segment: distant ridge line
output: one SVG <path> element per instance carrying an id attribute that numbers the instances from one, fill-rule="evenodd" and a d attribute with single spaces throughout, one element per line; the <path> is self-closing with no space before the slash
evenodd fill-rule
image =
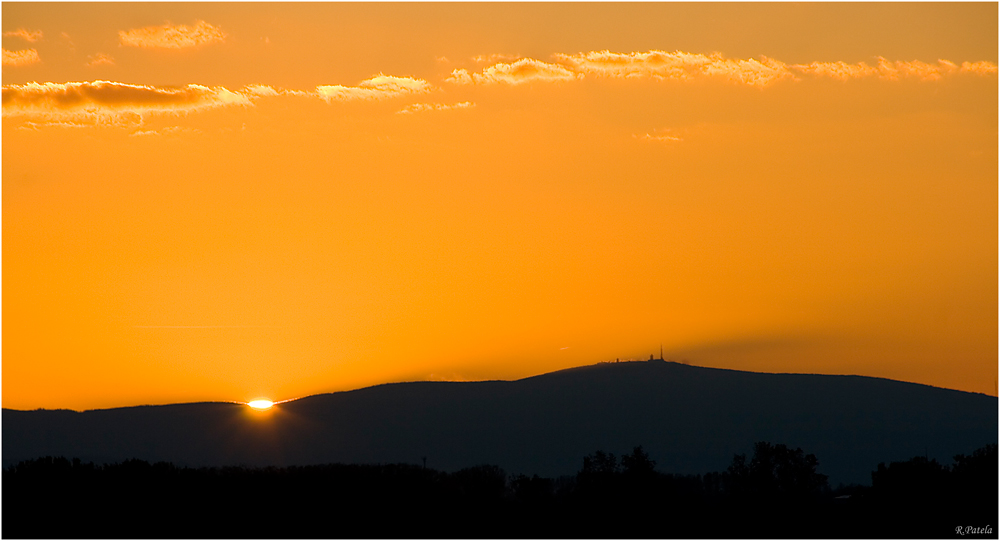
<path id="1" fill-rule="evenodd" d="M 922 456 L 946 462 L 953 456 L 997 442 L 998 402 L 996 397 L 870 376 L 760 373 L 701 367 L 656 360 L 575 367 L 512 381 L 449 382 L 427 381 L 391 383 L 301 398 L 261 412 L 231 401 L 89 410 L 83 412 L 3 410 L 3 464 L 50 455 L 120 461 L 131 458 L 193 466 L 256 465 L 284 466 L 330 463 L 418 463 L 423 455 L 437 468 L 452 470 L 479 464 L 498 464 L 510 472 L 556 477 L 579 471 L 579 458 L 601 450 L 618 454 L 641 445 L 665 472 L 696 475 L 726 468 L 735 453 L 747 453 L 755 442 L 764 441 L 800 448 L 819 457 L 819 472 L 830 477 L 831 483 L 869 483 L 873 464 Z"/>
<path id="2" fill-rule="evenodd" d="M 288 399 L 276 400 L 274 404 L 279 404 L 322 396 L 359 391 L 387 386 L 413 384 L 506 383 L 514 383 L 562 373 L 592 369 L 599 369 L 611 365 L 662 363 L 694 369 L 708 370 L 759 375 L 786 376 L 811 376 L 861 378 L 913 385 L 943 390 L 997 398 L 997 396 L 986 393 L 941 387 L 923 383 L 892 379 L 886 377 L 855 374 L 835 374 L 788 372 L 771 372 L 692 365 L 687 363 L 660 358 L 658 359 L 632 359 L 617 361 L 600 361 L 592 364 L 570 367 L 510 380 L 500 379 L 468 380 L 413 380 L 378 383 L 352 389 L 324 392 Z M 181 406 L 203 404 L 233 404 L 244 405 L 244 402 L 229 400 L 200 400 L 200 401 L 157 404 L 140 404 L 78 410 L 70 408 L 36 408 L 30 409 L 2 408 L 11 411 L 64 411 L 78 413 L 130 408 Z"/>

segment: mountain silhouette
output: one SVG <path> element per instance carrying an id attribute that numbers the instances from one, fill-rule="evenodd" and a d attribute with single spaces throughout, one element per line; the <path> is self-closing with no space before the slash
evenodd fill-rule
<path id="1" fill-rule="evenodd" d="M 757 441 L 781 442 L 817 455 L 820 471 L 832 482 L 869 484 L 875 464 L 924 456 L 949 464 L 954 455 L 998 441 L 998 402 L 996 397 L 871 377 L 758 373 L 697 367 L 655 360 L 641 362 L 603 363 L 512 381 L 398 383 L 301 398 L 259 413 L 235 403 L 197 403 L 119 408 L 78 412 L 68 410 L 2 411 L 2 450 L 4 466 L 42 456 L 66 456 L 99 463 L 135 458 L 192 466 L 251 465 L 298 465 L 336 463 L 411 463 L 451 471 L 478 464 L 500 464 L 509 472 L 555 477 L 578 472 L 580 458 L 599 449 L 621 454 L 641 444 L 663 472 L 686 474 L 725 470 L 736 453 L 747 453 Z"/>

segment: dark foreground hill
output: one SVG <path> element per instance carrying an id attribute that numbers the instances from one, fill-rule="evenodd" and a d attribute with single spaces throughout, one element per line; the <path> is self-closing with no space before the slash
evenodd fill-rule
<path id="1" fill-rule="evenodd" d="M 995 397 L 870 377 L 755 373 L 694 367 L 662 361 L 600 364 L 513 381 L 400 383 L 309 397 L 279 405 L 265 413 L 252 412 L 246 406 L 228 403 L 200 403 L 84 411 L 2 411 L 3 466 L 42 456 L 67 456 L 100 463 L 136 458 L 188 466 L 253 465 L 298 465 L 340 463 L 411 463 L 451 471 L 477 464 L 500 464 L 509 472 L 554 477 L 579 471 L 581 457 L 598 450 L 622 454 L 639 444 L 656 460 L 659 471 L 688 475 L 726 469 L 736 452 L 747 453 L 756 441 L 780 442 L 818 456 L 820 473 L 828 475 L 831 483 L 870 483 L 873 465 L 923 456 L 948 464 L 954 455 L 998 442 L 998 403 Z"/>

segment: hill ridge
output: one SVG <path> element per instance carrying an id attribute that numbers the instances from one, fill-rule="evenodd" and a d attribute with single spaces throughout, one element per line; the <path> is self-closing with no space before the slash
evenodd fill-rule
<path id="1" fill-rule="evenodd" d="M 81 412 L 3 410 L 3 464 L 48 455 L 117 461 L 129 458 L 169 461 L 182 465 L 297 465 L 328 463 L 418 463 L 424 455 L 435 468 L 456 469 L 484 463 L 496 464 L 512 472 L 553 476 L 575 473 L 583 456 L 598 450 L 622 454 L 641 444 L 666 473 L 701 473 L 725 469 L 734 454 L 748 452 L 756 440 L 787 444 L 818 456 L 821 470 L 833 482 L 869 482 L 871 470 L 880 462 L 926 455 L 946 463 L 954 456 L 997 441 L 997 397 L 869 376 L 763 373 L 689 366 L 678 363 L 640 361 L 632 363 L 599 363 L 519 379 L 470 382 L 400 382 L 308 396 L 283 403 L 263 415 L 235 402 L 210 402 L 88 410 Z"/>
<path id="2" fill-rule="evenodd" d="M 871 376 L 859 374 L 829 374 L 805 372 L 770 372 L 692 365 L 675 361 L 659 359 L 651 360 L 603 361 L 586 365 L 570 367 L 510 380 L 496 379 L 451 381 L 452 380 L 419 380 L 386 382 L 345 390 L 324 392 L 283 400 L 282 402 L 297 401 L 314 397 L 348 393 L 387 386 L 417 384 L 465 384 L 488 383 L 515 383 L 570 372 L 616 365 L 646 365 L 659 363 L 692 369 L 759 375 L 788 376 L 810 376 L 860 378 L 912 385 L 954 392 L 998 398 L 986 393 L 969 391 L 877 376 Z M 3 408 L 3 410 L 20 412 L 39 411 L 55 412 L 60 411 L 79 413 L 117 409 L 180 406 L 207 404 L 243 404 L 242 402 L 227 400 L 201 400 L 192 402 L 182 402 L 159 404 L 139 404 L 77 410 L 70 408 L 37 408 L 31 409 Z"/>

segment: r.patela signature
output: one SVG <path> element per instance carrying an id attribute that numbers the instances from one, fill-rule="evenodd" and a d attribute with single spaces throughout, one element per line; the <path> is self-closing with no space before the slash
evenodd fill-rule
<path id="1" fill-rule="evenodd" d="M 992 533 L 992 529 L 990 525 L 986 525 L 985 527 L 964 526 L 957 526 L 955 529 L 957 535 L 984 535 L 982 534 L 991 535 Z"/>

